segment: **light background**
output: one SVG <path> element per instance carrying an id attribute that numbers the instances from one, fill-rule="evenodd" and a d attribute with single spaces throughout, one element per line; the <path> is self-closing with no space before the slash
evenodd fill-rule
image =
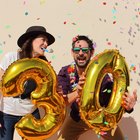
<path id="1" fill-rule="evenodd" d="M 131 114 L 125 114 L 119 124 L 125 136 L 126 140 L 139 140 L 140 138 L 139 134 L 140 130 L 140 121 L 139 117 L 140 109 L 139 110 L 140 102 L 139 98 L 140 90 L 140 27 L 140 1 L 138 0 L 84 0 L 1 0 L 0 7 L 0 60 L 3 56 L 3 55 L 10 51 L 15 51 L 19 48 L 16 43 L 18 38 L 29 26 L 36 25 L 42 25 L 46 27 L 48 32 L 52 33 L 56 37 L 56 42 L 49 47 L 55 52 L 51 53 L 46 53 L 47 57 L 50 61 L 57 74 L 61 67 L 70 63 L 73 61 L 70 53 L 72 38 L 77 35 L 87 35 L 91 38 L 96 42 L 96 53 L 102 52 L 103 50 L 115 48 L 119 50 L 121 54 L 125 57 L 129 67 L 130 71 L 131 82 L 131 86 L 130 91 L 132 92 L 135 87 L 138 92 L 138 101 L 135 107 L 135 111 Z M 96 136 L 93 132 L 89 132 L 81 136 L 80 140 L 89 139 L 102 139 Z M 16 132 L 14 140 L 19 140 L 20 138 Z M 54 140 L 56 139 L 55 135 L 50 138 L 50 140 Z"/>

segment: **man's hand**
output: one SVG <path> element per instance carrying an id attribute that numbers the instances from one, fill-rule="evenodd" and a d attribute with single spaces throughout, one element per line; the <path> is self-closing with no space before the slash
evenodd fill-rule
<path id="1" fill-rule="evenodd" d="M 131 95 L 127 92 L 124 93 L 122 100 L 122 106 L 128 111 L 132 110 L 135 104 L 136 104 L 137 98 L 137 93 L 136 88 L 133 92 L 133 94 Z"/>
<path id="2" fill-rule="evenodd" d="M 63 96 L 63 98 L 66 98 L 66 96 L 63 92 L 62 85 L 59 85 L 59 83 L 56 87 L 56 92 L 61 96 Z"/>

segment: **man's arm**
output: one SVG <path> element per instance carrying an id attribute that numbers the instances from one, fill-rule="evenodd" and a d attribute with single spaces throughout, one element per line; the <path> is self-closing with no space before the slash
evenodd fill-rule
<path id="1" fill-rule="evenodd" d="M 60 71 L 58 75 L 58 85 L 61 86 L 62 86 L 62 93 L 67 105 L 68 105 L 72 103 L 78 98 L 80 97 L 79 95 L 82 89 L 82 86 L 85 80 L 85 76 L 79 78 L 79 81 L 74 91 L 72 91 L 71 87 L 70 80 L 69 76 L 67 72 L 67 67 L 63 67 Z M 61 94 L 61 91 L 60 92 Z"/>
<path id="2" fill-rule="evenodd" d="M 110 75 L 106 75 L 104 79 L 101 87 L 100 96 L 101 105 L 105 104 L 103 105 L 107 106 L 109 101 L 109 100 L 111 96 L 111 94 L 109 93 L 107 93 L 107 89 L 108 91 L 112 91 L 113 83 L 113 82 L 109 76 Z M 131 95 L 127 92 L 125 92 L 122 98 L 122 106 L 126 109 L 124 110 L 128 113 L 130 113 L 135 109 L 133 109 L 136 103 L 137 99 L 137 92 L 135 89 L 133 92 L 133 95 Z M 107 94 L 105 94 L 106 91 Z"/>

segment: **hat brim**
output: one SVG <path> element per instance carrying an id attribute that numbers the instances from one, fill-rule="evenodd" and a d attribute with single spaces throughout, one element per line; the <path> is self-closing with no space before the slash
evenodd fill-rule
<path id="1" fill-rule="evenodd" d="M 55 42 L 55 39 L 50 33 L 41 31 L 31 31 L 33 32 L 25 33 L 19 37 L 18 41 L 17 42 L 18 45 L 21 49 L 22 45 L 26 42 L 26 40 L 32 37 L 37 37 L 39 35 L 45 35 L 47 37 L 48 41 L 48 46 Z"/>

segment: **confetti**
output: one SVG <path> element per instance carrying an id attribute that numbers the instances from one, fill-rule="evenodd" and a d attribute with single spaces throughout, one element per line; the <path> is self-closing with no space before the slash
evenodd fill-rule
<path id="1" fill-rule="evenodd" d="M 137 83 L 140 87 L 140 81 L 137 80 Z"/>
<path id="2" fill-rule="evenodd" d="M 116 6 L 118 6 L 118 3 L 115 3 Z"/>
<path id="3" fill-rule="evenodd" d="M 127 140 L 128 140 L 128 136 L 125 136 L 124 139 Z"/>
<path id="4" fill-rule="evenodd" d="M 113 9 L 112 12 L 114 14 L 117 12 L 116 9 Z"/>
<path id="5" fill-rule="evenodd" d="M 121 91 L 119 92 L 125 91 L 123 88 L 119 90 Z"/>
<path id="6" fill-rule="evenodd" d="M 68 22 L 64 21 L 64 25 L 65 24 Z"/>
<path id="7" fill-rule="evenodd" d="M 53 62 L 50 61 L 47 63 L 51 64 Z"/>
<path id="8" fill-rule="evenodd" d="M 130 69 L 130 71 L 136 71 L 136 66 L 133 64 L 131 64 Z"/>
<path id="9" fill-rule="evenodd" d="M 72 23 L 72 25 L 76 25 L 76 23 Z"/>
<path id="10" fill-rule="evenodd" d="M 106 125 L 110 124 L 109 123 L 105 121 L 104 124 Z"/>
<path id="11" fill-rule="evenodd" d="M 108 42 L 107 45 L 111 46 L 113 44 L 110 42 Z"/>
<path id="12" fill-rule="evenodd" d="M 3 50 L 0 50 L 0 54 L 4 53 L 3 52 Z"/>
<path id="13" fill-rule="evenodd" d="M 81 2 L 83 0 L 79 0 L 76 2 Z"/>
<path id="14" fill-rule="evenodd" d="M 97 134 L 98 139 L 102 137 L 98 134 L 98 136 Z"/>
<path id="15" fill-rule="evenodd" d="M 28 14 L 28 12 L 25 12 L 26 17 Z"/>
<path id="16" fill-rule="evenodd" d="M 95 64 L 99 64 L 98 61 L 95 61 Z"/>
<path id="17" fill-rule="evenodd" d="M 102 135 L 102 136 L 107 134 L 107 132 L 102 131 L 101 130 L 100 135 Z"/>
<path id="18" fill-rule="evenodd" d="M 116 19 L 116 16 L 113 16 L 113 19 Z"/>
<path id="19" fill-rule="evenodd" d="M 103 5 L 106 5 L 108 3 L 104 2 L 103 1 Z"/>
<path id="20" fill-rule="evenodd" d="M 102 91 L 105 92 L 108 90 L 106 89 L 104 90 Z"/>
<path id="21" fill-rule="evenodd" d="M 57 57 L 54 55 L 53 54 L 52 59 L 55 59 Z"/>
<path id="22" fill-rule="evenodd" d="M 11 35 L 9 33 L 8 37 L 11 38 Z"/>
<path id="23" fill-rule="evenodd" d="M 40 5 L 41 5 L 45 4 L 46 0 L 40 0 Z"/>
<path id="24" fill-rule="evenodd" d="M 23 4 L 25 5 L 26 4 L 26 0 L 24 0 Z"/>
<path id="25" fill-rule="evenodd" d="M 116 21 L 113 21 L 113 24 L 116 24 Z"/>
<path id="26" fill-rule="evenodd" d="M 111 92 L 110 88 L 108 91 L 107 89 L 107 93 L 111 93 Z"/>
<path id="27" fill-rule="evenodd" d="M 40 18 L 37 18 L 37 20 L 40 20 Z"/>
<path id="28" fill-rule="evenodd" d="M 6 25 L 5 28 L 8 29 L 12 27 L 10 25 Z"/>

